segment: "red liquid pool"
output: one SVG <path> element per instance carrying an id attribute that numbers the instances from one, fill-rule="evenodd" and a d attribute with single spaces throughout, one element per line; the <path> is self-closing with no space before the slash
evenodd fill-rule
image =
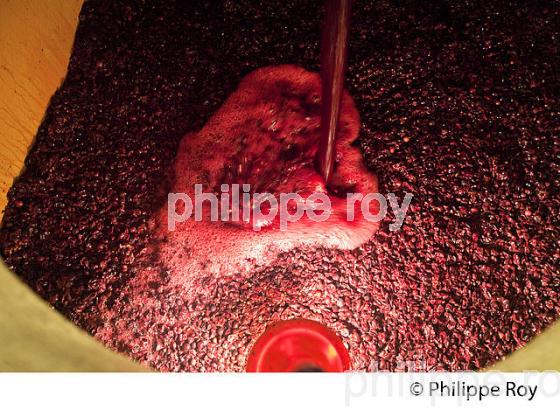
<path id="1" fill-rule="evenodd" d="M 316 169 L 315 161 L 320 135 L 320 106 L 321 88 L 319 75 L 295 66 L 286 65 L 259 69 L 244 78 L 237 89 L 199 132 L 186 135 L 181 142 L 174 163 L 174 183 L 170 192 L 188 194 L 194 203 L 196 183 L 201 185 L 201 192 L 222 194 L 221 184 L 249 185 L 251 193 L 269 193 L 277 197 L 282 193 L 296 193 L 304 199 L 315 193 L 327 194 L 332 205 L 325 221 L 313 221 L 305 214 L 282 229 L 278 216 L 270 220 L 244 212 L 241 206 L 234 210 L 239 217 L 234 221 L 228 217 L 226 221 L 211 221 L 210 202 L 204 202 L 200 221 L 195 220 L 194 213 L 187 220 L 176 223 L 173 232 L 169 228 L 168 219 L 171 211 L 166 207 L 157 215 L 158 234 L 163 241 L 158 249 L 160 258 L 170 269 L 173 282 L 189 285 L 204 272 L 211 272 L 218 275 L 235 276 L 247 271 L 252 267 L 270 262 L 281 252 L 303 246 L 323 246 L 350 249 L 357 247 L 369 239 L 378 227 L 378 223 L 365 220 L 359 209 L 359 203 L 354 204 L 356 218 L 349 222 L 347 214 L 347 193 L 367 194 L 377 192 L 377 180 L 365 167 L 360 151 L 351 145 L 359 133 L 359 115 L 350 96 L 346 92 L 342 100 L 339 132 L 335 141 L 337 155 L 333 177 L 328 187 Z M 375 214 L 379 203 L 370 202 L 370 213 Z"/>

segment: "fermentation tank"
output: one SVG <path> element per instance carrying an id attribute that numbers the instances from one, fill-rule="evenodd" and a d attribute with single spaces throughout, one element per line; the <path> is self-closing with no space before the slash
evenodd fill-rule
<path id="1" fill-rule="evenodd" d="M 0 207 L 3 211 L 6 205 L 6 193 L 23 167 L 24 160 L 51 97 L 65 76 L 82 1 L 78 0 L 52 0 L 48 1 L 20 0 L 1 0 L 0 6 Z M 90 336 L 67 320 L 33 292 L 2 264 L 0 270 L 0 370 L 41 371 L 134 371 L 147 369 L 120 355 L 105 348 Z M 556 323 L 526 346 L 495 366 L 496 369 L 510 371 L 560 369 L 560 324 Z"/>

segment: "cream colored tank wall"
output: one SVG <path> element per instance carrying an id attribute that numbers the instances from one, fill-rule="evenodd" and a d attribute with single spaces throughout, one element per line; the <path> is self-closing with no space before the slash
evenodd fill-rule
<path id="1" fill-rule="evenodd" d="M 49 100 L 64 78 L 69 58 L 82 0 L 0 0 L 0 168 L 0 209 L 4 210 L 6 203 L 6 194 L 13 181 L 20 171 L 28 148 L 42 119 Z"/>
<path id="2" fill-rule="evenodd" d="M 2 215 L 6 204 L 6 194 L 14 179 L 20 173 L 28 149 L 32 142 L 50 99 L 65 75 L 80 11 L 82 0 L 0 0 L 0 208 Z M 0 262 L 0 371 L 121 371 L 146 370 L 122 356 L 107 350 L 92 338 L 65 319 L 37 296 Z"/>

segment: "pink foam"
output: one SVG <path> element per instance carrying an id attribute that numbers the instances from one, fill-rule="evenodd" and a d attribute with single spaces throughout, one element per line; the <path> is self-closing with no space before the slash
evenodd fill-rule
<path id="1" fill-rule="evenodd" d="M 247 273 L 252 266 L 266 263 L 282 252 L 297 247 L 334 247 L 350 249 L 360 246 L 376 231 L 379 224 L 365 220 L 358 211 L 354 222 L 347 221 L 347 192 L 367 194 L 377 192 L 377 181 L 375 176 L 367 171 L 359 149 L 351 146 L 359 132 L 359 115 L 349 94 L 345 92 L 342 103 L 340 127 L 336 142 L 337 157 L 332 183 L 328 188 L 314 166 L 320 127 L 320 78 L 318 74 L 290 65 L 259 68 L 245 77 L 237 89 L 199 132 L 186 135 L 182 140 L 174 164 L 175 178 L 171 192 L 187 193 L 194 200 L 194 184 L 202 184 L 204 192 L 220 193 L 221 184 L 251 184 L 251 192 L 270 193 L 278 197 L 279 193 L 294 192 L 305 198 L 315 192 L 327 193 L 332 203 L 332 212 L 326 222 L 314 222 L 305 216 L 298 221 L 289 224 L 286 231 L 279 230 L 278 217 L 259 231 L 252 230 L 254 220 L 235 222 L 211 222 L 209 209 L 205 208 L 202 221 L 196 222 L 193 217 L 176 225 L 175 231 L 168 231 L 168 210 L 166 205 L 157 215 L 158 236 L 162 241 L 158 248 L 160 258 L 169 267 L 173 281 L 186 284 L 193 283 L 206 272 L 226 276 Z M 371 212 L 376 213 L 377 202 L 372 202 Z"/>

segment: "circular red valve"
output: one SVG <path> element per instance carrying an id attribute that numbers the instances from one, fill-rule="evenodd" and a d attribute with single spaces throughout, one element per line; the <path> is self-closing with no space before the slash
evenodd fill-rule
<path id="1" fill-rule="evenodd" d="M 315 321 L 304 319 L 295 319 L 275 323 L 267 328 L 254 345 L 249 355 L 246 368 L 247 372 L 302 372 L 309 371 L 342 372 L 350 369 L 350 360 L 346 348 L 336 334 L 327 327 Z"/>

